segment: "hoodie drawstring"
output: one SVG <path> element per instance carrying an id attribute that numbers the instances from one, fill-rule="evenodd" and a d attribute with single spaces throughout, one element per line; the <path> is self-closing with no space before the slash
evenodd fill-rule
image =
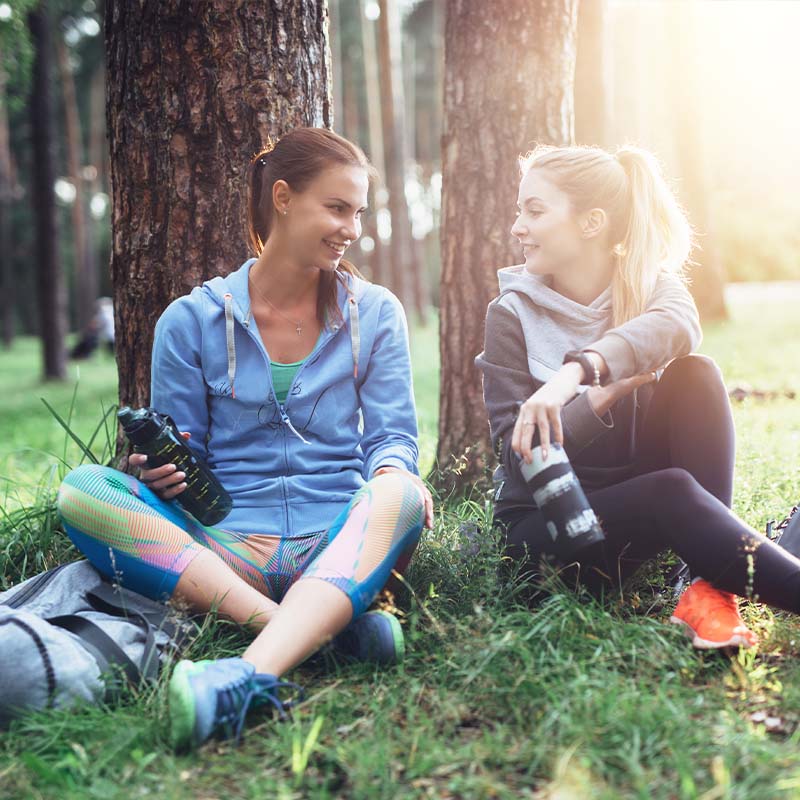
<path id="1" fill-rule="evenodd" d="M 359 316 L 358 305 L 355 296 L 351 295 L 348 300 L 350 324 L 351 341 L 351 345 L 354 368 L 353 377 L 355 381 L 358 377 L 358 364 L 360 349 L 360 339 Z"/>
<path id="2" fill-rule="evenodd" d="M 224 295 L 225 307 L 226 331 L 226 342 L 228 366 L 228 375 L 231 388 L 231 397 L 235 400 L 235 393 L 234 384 L 236 369 L 236 359 L 234 329 L 234 320 L 232 304 L 232 296 L 229 292 Z"/>
<path id="3" fill-rule="evenodd" d="M 224 293 L 226 332 L 226 343 L 228 367 L 228 375 L 231 388 L 231 397 L 235 399 L 234 383 L 236 371 L 236 360 L 234 326 L 233 302 L 232 293 Z M 358 377 L 358 364 L 360 352 L 360 334 L 358 305 L 355 295 L 351 293 L 348 299 L 348 307 L 350 326 L 351 347 L 353 362 L 353 377 L 356 381 Z M 281 418 L 294 435 L 306 444 L 310 444 L 295 428 L 285 411 L 281 407 Z M 249 319 L 244 322 L 247 327 Z"/>

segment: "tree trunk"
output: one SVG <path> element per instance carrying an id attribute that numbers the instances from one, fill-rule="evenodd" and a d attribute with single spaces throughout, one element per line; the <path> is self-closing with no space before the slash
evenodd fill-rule
<path id="1" fill-rule="evenodd" d="M 365 87 L 367 103 L 368 153 L 371 162 L 381 176 L 381 180 L 385 180 L 385 164 L 383 147 L 381 113 L 381 98 L 379 76 L 379 65 L 376 48 L 375 23 L 366 17 L 366 0 L 359 0 L 358 8 L 365 77 Z M 377 283 L 387 283 L 385 264 L 386 247 L 378 234 L 377 219 L 378 211 L 385 207 L 384 197 L 385 191 L 382 187 L 374 186 L 371 191 L 371 209 L 368 220 L 365 225 L 366 233 L 374 240 L 374 249 L 370 255 L 371 279 Z"/>
<path id="2" fill-rule="evenodd" d="M 579 0 L 577 32 L 577 47 L 574 88 L 575 120 L 575 141 L 579 144 L 607 147 L 610 143 L 610 65 L 608 55 L 607 8 L 606 0 Z"/>
<path id="3" fill-rule="evenodd" d="M 414 38 L 406 35 L 404 39 L 403 78 L 405 102 L 405 117 L 407 124 L 405 131 L 405 138 L 408 160 L 417 167 L 416 179 L 420 180 L 416 150 L 416 128 L 418 117 L 416 110 L 416 96 L 414 74 L 414 65 L 416 61 L 416 51 Z M 413 228 L 409 223 L 410 268 L 413 302 L 418 322 L 422 325 L 427 325 L 427 314 L 430 303 L 429 283 L 424 268 L 424 260 L 422 256 L 422 241 L 413 237 Z"/>
<path id="4" fill-rule="evenodd" d="M 537 142 L 561 145 L 571 142 L 573 121 L 572 81 L 574 73 L 577 0 L 506 0 L 502 12 L 482 0 L 452 0 L 448 5 L 445 31 L 444 128 L 442 144 L 443 194 L 441 241 L 442 265 L 440 307 L 440 332 L 441 374 L 438 461 L 442 484 L 462 486 L 484 475 L 490 451 L 487 418 L 482 399 L 481 380 L 473 359 L 483 348 L 484 321 L 487 302 L 498 293 L 496 269 L 519 262 L 521 253 L 509 233 L 514 217 L 519 179 L 518 156 Z"/>
<path id="5" fill-rule="evenodd" d="M 111 158 L 112 210 L 112 276 L 114 288 L 120 402 L 139 406 L 148 402 L 150 362 L 154 323 L 166 305 L 205 279 L 234 270 L 249 256 L 245 237 L 247 165 L 262 143 L 298 126 L 330 126 L 332 114 L 325 0 L 295 3 L 216 0 L 191 6 L 179 0 L 143 3 L 138 0 L 109 0 L 106 11 L 106 43 L 108 86 L 107 113 Z"/>
<path id="6" fill-rule="evenodd" d="M 98 282 L 94 262 L 91 258 L 91 237 L 87 222 L 87 211 L 85 185 L 81 167 L 83 160 L 83 145 L 75 87 L 69 60 L 69 54 L 62 36 L 57 35 L 55 48 L 62 87 L 65 116 L 65 139 L 68 173 L 76 191 L 71 210 L 74 250 L 74 280 L 73 301 L 75 305 L 75 319 L 78 331 L 84 331 L 95 316 L 95 302 L 98 296 Z"/>
<path id="7" fill-rule="evenodd" d="M 674 45 L 672 56 L 675 62 L 683 65 L 683 70 L 669 72 L 669 89 L 673 100 L 675 148 L 679 194 L 698 236 L 699 246 L 693 255 L 695 263 L 690 270 L 690 287 L 703 321 L 726 319 L 728 314 L 724 298 L 724 270 L 715 236 L 713 215 L 708 198 L 710 182 L 708 167 L 705 117 L 703 99 L 702 73 L 698 66 L 698 46 L 694 2 L 672 4 L 667 7 L 668 24 Z M 684 75 L 694 76 L 692 80 L 685 80 Z"/>
<path id="8" fill-rule="evenodd" d="M 101 252 L 105 255 L 105 250 L 100 248 L 99 224 L 92 212 L 92 200 L 98 193 L 107 191 L 108 152 L 104 111 L 105 105 L 105 68 L 101 65 L 95 71 L 90 82 L 89 117 L 89 138 L 88 161 L 90 168 L 88 187 L 89 212 L 88 219 L 89 232 L 88 267 L 97 278 L 97 295 L 106 295 L 110 293 L 109 286 L 108 261 L 106 255 L 101 261 Z"/>
<path id="9" fill-rule="evenodd" d="M 410 310 L 413 297 L 411 277 L 413 268 L 412 260 L 411 231 L 405 194 L 405 159 L 404 110 L 399 13 L 396 0 L 379 0 L 380 16 L 378 25 L 381 90 L 381 107 L 384 149 L 386 164 L 386 183 L 389 195 L 388 200 L 392 230 L 390 244 L 390 287 L 406 308 Z"/>
<path id="10" fill-rule="evenodd" d="M 53 118 L 51 96 L 53 73 L 51 60 L 53 45 L 47 2 L 42 2 L 28 17 L 35 53 L 34 58 L 30 100 L 32 135 L 33 185 L 32 198 L 36 232 L 36 246 L 39 322 L 43 353 L 43 374 L 45 379 L 64 379 L 66 375 L 65 339 L 67 331 L 65 282 L 58 255 L 56 210 L 54 193 L 55 173 L 53 149 Z"/>
<path id="11" fill-rule="evenodd" d="M 344 99 L 344 77 L 341 18 L 341 0 L 329 0 L 328 4 L 329 24 L 329 40 L 332 53 L 331 66 L 332 99 L 334 112 L 333 117 L 333 126 L 335 130 L 343 135 L 348 136 L 345 120 Z"/>
<path id="12" fill-rule="evenodd" d="M 13 342 L 15 331 L 15 323 L 14 282 L 12 272 L 12 251 L 10 215 L 13 189 L 12 178 L 8 115 L 6 105 L 6 75 L 3 65 L 3 52 L 0 48 L 0 295 L 0 333 L 4 347 L 9 348 Z"/>

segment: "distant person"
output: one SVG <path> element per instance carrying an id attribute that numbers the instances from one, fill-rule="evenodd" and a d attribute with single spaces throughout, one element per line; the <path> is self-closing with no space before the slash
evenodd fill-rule
<path id="1" fill-rule="evenodd" d="M 432 522 L 432 499 L 417 473 L 417 430 L 406 322 L 401 303 L 386 289 L 366 282 L 343 256 L 360 235 L 372 169 L 361 149 L 329 130 L 301 127 L 252 160 L 249 176 L 249 224 L 254 256 L 225 278 L 216 277 L 170 305 L 157 323 L 153 349 L 151 399 L 153 407 L 171 416 L 234 499 L 233 509 L 222 528 L 203 527 L 171 501 L 185 489 L 184 475 L 169 464 L 148 470 L 144 455 L 131 455 L 130 462 L 140 468 L 140 480 L 101 466 L 81 466 L 65 477 L 58 504 L 70 537 L 102 573 L 149 597 L 173 596 L 202 612 L 214 608 L 257 634 L 241 658 L 178 663 L 170 681 L 169 697 L 172 735 L 177 746 L 197 745 L 216 733 L 237 736 L 249 705 L 270 704 L 283 709 L 281 676 L 336 635 L 339 648 L 357 657 L 393 664 L 403 657 L 403 634 L 397 619 L 386 611 L 365 612 L 396 566 L 400 570 L 414 549 L 423 526 Z"/>
<path id="2" fill-rule="evenodd" d="M 113 354 L 115 351 L 115 328 L 113 303 L 110 297 L 100 297 L 96 302 L 96 308 L 95 319 L 97 320 L 99 344 L 105 347 L 109 353 Z"/>
<path id="3" fill-rule="evenodd" d="M 83 360 L 89 358 L 100 345 L 104 346 L 112 355 L 115 349 L 114 338 L 114 315 L 112 298 L 102 297 L 95 302 L 95 313 L 81 334 L 79 339 L 70 351 L 69 355 L 72 360 Z"/>
<path id="4" fill-rule="evenodd" d="M 536 573 L 545 558 L 596 590 L 621 583 L 641 564 L 669 547 L 687 563 L 696 578 L 679 600 L 670 620 L 683 626 L 697 648 L 750 647 L 757 639 L 740 618 L 736 595 L 753 597 L 778 608 L 800 613 L 800 562 L 731 513 L 734 459 L 734 427 L 726 390 L 718 367 L 707 357 L 689 354 L 700 344 L 701 332 L 696 309 L 682 275 L 692 246 L 689 224 L 649 152 L 626 146 L 613 153 L 590 147 L 540 147 L 521 160 L 517 216 L 510 231 L 523 247 L 524 264 L 499 270 L 500 294 L 487 308 L 484 352 L 478 357 L 493 441 L 502 461 L 495 474 L 495 519 L 503 530 L 508 553 Z M 576 517 L 569 536 L 578 535 L 588 517 L 599 520 L 605 539 L 585 546 L 567 560 L 560 557 L 558 544 L 521 472 L 533 461 L 534 436 L 542 443 L 541 459 L 533 466 L 559 461 L 551 442 L 561 443 L 591 506 L 587 518 Z M 557 478 L 538 495 L 549 515 L 570 486 L 569 481 Z"/>

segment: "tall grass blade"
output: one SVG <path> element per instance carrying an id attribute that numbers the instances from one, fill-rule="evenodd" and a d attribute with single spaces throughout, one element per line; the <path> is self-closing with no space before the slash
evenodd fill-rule
<path id="1" fill-rule="evenodd" d="M 69 425 L 48 402 L 43 396 L 41 400 L 56 420 L 79 447 L 87 458 L 94 464 L 99 464 L 98 460 L 87 446 L 83 442 L 72 430 Z"/>

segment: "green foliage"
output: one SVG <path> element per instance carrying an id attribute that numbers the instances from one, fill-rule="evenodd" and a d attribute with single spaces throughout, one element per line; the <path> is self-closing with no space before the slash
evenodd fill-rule
<path id="1" fill-rule="evenodd" d="M 670 603 L 645 613 L 664 589 L 657 569 L 623 595 L 598 600 L 566 590 L 552 575 L 537 606 L 528 602 L 533 588 L 504 557 L 489 527 L 491 511 L 478 493 L 473 500 L 437 508 L 436 530 L 425 534 L 397 598 L 408 646 L 406 663 L 391 671 L 339 662 L 330 654 L 320 654 L 287 676 L 307 687 L 309 697 L 288 723 L 279 723 L 264 709 L 252 712 L 241 747 L 211 743 L 198 754 L 175 756 L 167 742 L 165 681 L 150 691 L 131 692 L 119 708 L 92 707 L 29 715 L 0 738 L 0 798 L 40 797 L 74 800 L 98 796 L 112 800 L 148 795 L 169 798 L 510 798 L 716 798 L 774 800 L 799 796 L 800 774 L 796 754 L 800 725 L 800 644 L 796 620 L 752 605 L 744 609 L 745 618 L 763 639 L 759 651 L 732 658 L 693 651 L 679 632 L 665 623 Z M 796 502 L 800 412 L 795 401 L 784 397 L 765 401 L 747 400 L 734 406 L 739 438 L 736 486 L 737 512 L 758 527 Z M 787 294 L 770 302 L 775 314 L 763 314 L 763 298 L 740 293 L 731 302 L 733 321 L 707 331 L 705 348 L 735 380 L 774 390 L 800 390 L 800 379 L 789 372 L 799 331 L 790 314 L 798 299 Z M 104 412 L 97 397 L 113 394 L 110 360 L 84 365 L 71 418 L 72 389 L 30 386 L 23 411 L 38 420 L 37 447 L 59 454 L 26 462 L 14 475 L 32 486 L 48 458 L 51 472 L 83 455 L 37 399 L 42 394 L 86 443 Z M 424 437 L 434 436 L 437 401 L 434 330 L 412 330 L 416 391 Z M 220 657 L 239 653 L 249 639 L 237 626 L 222 621 L 208 624 L 189 656 Z M 44 526 L 13 554 L 53 552 Z M 25 363 L 17 362 L 16 383 L 35 382 L 35 358 L 29 349 Z M 4 437 L 13 435 L 5 411 L 15 400 L 0 395 L 0 418 Z M 6 361 L 20 358 L 14 352 L 0 356 L 0 380 L 8 376 Z M 14 532 L 0 520 L 0 546 Z M 480 530 L 471 539 L 464 536 L 465 522 Z M 20 456 L 0 448 L 0 462 Z"/>
<path id="2" fill-rule="evenodd" d="M 0 20 L 0 68 L 5 74 L 9 90 L 7 98 L 0 98 L 3 102 L 7 102 L 12 112 L 17 111 L 24 105 L 29 86 L 34 50 L 27 23 L 27 13 L 36 7 L 38 0 L 3 0 L 10 10 L 8 18 Z"/>

